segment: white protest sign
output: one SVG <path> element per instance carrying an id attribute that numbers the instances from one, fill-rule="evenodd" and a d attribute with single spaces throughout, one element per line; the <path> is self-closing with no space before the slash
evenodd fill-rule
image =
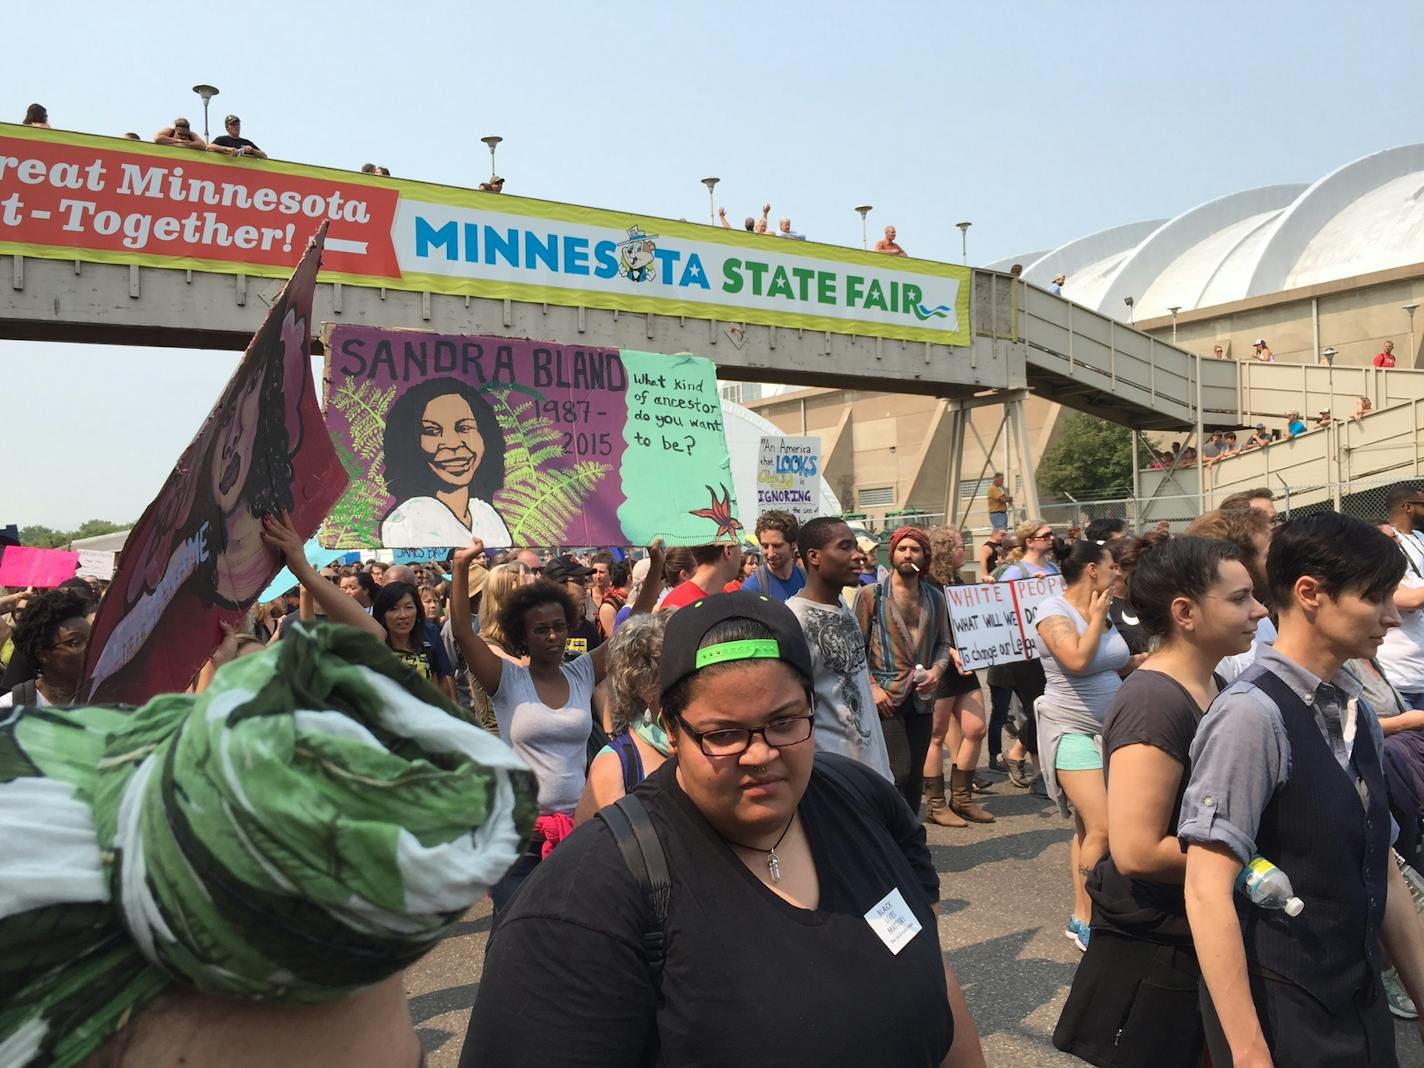
<path id="1" fill-rule="evenodd" d="M 1034 622 L 1039 606 L 1048 598 L 1063 591 L 1064 585 L 1062 576 L 1046 576 L 1009 582 L 995 582 L 945 587 L 956 645 L 966 670 L 1037 659 L 1038 653 L 1035 636 Z"/>
<path id="2" fill-rule="evenodd" d="M 761 440 L 757 479 L 757 514 L 774 509 L 790 512 L 802 524 L 820 514 L 819 499 L 821 444 L 819 436 L 763 436 Z"/>
<path id="3" fill-rule="evenodd" d="M 78 565 L 76 573 L 77 577 L 91 577 L 106 581 L 112 580 L 116 555 L 114 551 L 78 550 Z"/>

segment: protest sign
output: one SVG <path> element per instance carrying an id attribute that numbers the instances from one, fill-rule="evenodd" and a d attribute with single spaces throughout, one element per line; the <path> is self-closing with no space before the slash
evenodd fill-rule
<path id="1" fill-rule="evenodd" d="M 322 226 L 253 339 L 227 386 L 161 491 L 130 534 L 113 583 L 96 618 L 86 666 L 86 692 L 92 701 L 140 704 L 157 693 L 184 690 L 221 639 L 220 620 L 236 624 L 282 566 L 281 557 L 261 539 L 263 515 L 288 509 L 298 531 L 309 536 L 345 487 L 346 478 L 323 426 L 309 360 L 311 304 L 325 230 Z"/>
<path id="2" fill-rule="evenodd" d="M 398 548 L 393 550 L 394 564 L 419 564 L 444 562 L 451 551 L 453 547 L 437 546 L 419 548 Z"/>
<path id="3" fill-rule="evenodd" d="M 739 529 L 714 365 L 706 359 L 495 337 L 466 337 L 341 325 L 326 329 L 326 421 L 352 483 L 324 525 L 320 541 L 329 547 L 446 548 L 478 537 L 489 546 L 645 545 L 658 536 L 669 545 L 693 545 L 737 538 Z"/>
<path id="4" fill-rule="evenodd" d="M 90 577 L 106 581 L 112 579 L 116 554 L 112 551 L 98 550 L 79 550 L 77 575 L 83 577 Z"/>
<path id="5" fill-rule="evenodd" d="M 814 436 L 802 437 L 766 435 L 762 436 L 757 477 L 757 496 L 758 514 L 773 509 L 790 512 L 801 524 L 820 514 L 820 438 Z"/>
<path id="6" fill-rule="evenodd" d="M 0 586 L 21 587 L 52 588 L 75 576 L 75 570 L 79 560 L 78 552 L 22 546 L 8 546 L 0 558 Z"/>
<path id="7" fill-rule="evenodd" d="M 969 345 L 969 268 L 673 220 L 253 158 L 237 159 L 112 138 L 0 123 L 0 254 L 180 268 L 283 278 L 298 258 L 298 236 L 322 219 L 330 224 L 321 280 L 351 285 L 667 315 L 962 346 Z"/>
<path id="8" fill-rule="evenodd" d="M 944 587 L 956 642 L 965 670 L 1036 659 L 1038 655 L 1034 625 L 1037 610 L 1044 600 L 1063 591 L 1063 578 L 1055 575 L 1008 582 L 994 582 Z"/>

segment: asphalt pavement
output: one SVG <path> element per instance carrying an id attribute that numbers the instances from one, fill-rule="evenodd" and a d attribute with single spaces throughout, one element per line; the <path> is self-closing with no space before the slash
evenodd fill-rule
<path id="1" fill-rule="evenodd" d="M 1069 824 L 1050 802 L 1013 787 L 999 778 L 991 792 L 978 798 L 998 819 L 994 824 L 958 829 L 929 826 L 929 844 L 941 881 L 940 942 L 947 947 L 983 1040 L 988 1065 L 1018 1068 L 1082 1065 L 1078 1060 L 1053 1049 L 1050 1038 L 1081 955 L 1063 933 L 1070 910 L 1068 859 Z M 431 1068 L 456 1068 L 470 1007 L 476 995 L 491 918 L 487 900 L 471 910 L 459 929 L 406 975 L 413 1016 Z M 1424 1064 L 1424 1050 L 1412 1025 L 1396 1025 L 1401 1065 Z"/>

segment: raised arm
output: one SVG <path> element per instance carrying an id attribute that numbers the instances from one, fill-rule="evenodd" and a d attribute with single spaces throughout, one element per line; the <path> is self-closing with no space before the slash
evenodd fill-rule
<path id="1" fill-rule="evenodd" d="M 474 630 L 469 601 L 469 575 L 474 559 L 485 551 L 483 542 L 477 538 L 467 547 L 454 553 L 450 597 L 450 619 L 451 631 L 472 674 L 486 694 L 492 696 L 497 692 L 503 672 L 503 661 Z"/>
<path id="2" fill-rule="evenodd" d="M 303 540 L 292 525 L 290 515 L 284 511 L 280 516 L 264 516 L 262 536 L 264 542 L 282 554 L 289 568 L 307 593 L 325 612 L 330 622 L 351 626 L 385 639 L 384 629 L 353 599 L 333 583 L 320 576 L 306 559 Z"/>
<path id="3" fill-rule="evenodd" d="M 638 597 L 631 605 L 630 614 L 650 613 L 657 602 L 658 596 L 662 589 L 664 568 L 666 556 L 661 539 L 655 539 L 647 548 L 649 563 L 649 570 Z M 602 681 L 605 676 L 609 643 L 605 642 L 589 654 L 594 671 L 595 684 Z"/>
<path id="4" fill-rule="evenodd" d="M 1072 672 L 1084 672 L 1092 660 L 1106 627 L 1107 609 L 1111 596 L 1111 589 L 1094 593 L 1087 615 L 1088 628 L 1080 635 L 1070 618 L 1059 615 L 1041 617 L 1035 624 L 1039 639 L 1043 642 L 1059 665 Z"/>

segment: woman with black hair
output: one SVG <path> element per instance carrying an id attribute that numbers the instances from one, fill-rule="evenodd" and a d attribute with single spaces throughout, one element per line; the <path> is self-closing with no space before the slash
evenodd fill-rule
<path id="1" fill-rule="evenodd" d="M 972 1019 L 941 944 L 936 907 L 941 888 L 922 827 L 891 783 L 857 760 L 815 749 L 811 651 L 794 613 L 776 600 L 745 591 L 708 596 L 671 614 L 659 662 L 660 717 L 673 755 L 607 814 L 641 814 L 654 848 L 639 834 L 640 855 L 665 861 L 666 910 L 662 916 L 634 875 L 604 817 L 591 819 L 533 875 L 494 926 L 460 1061 L 461 1066 L 573 1064 L 622 1068 L 663 1064 L 892 1065 L 898 1068 L 983 1068 L 984 1058 Z"/>
<path id="2" fill-rule="evenodd" d="M 371 616 L 383 629 L 387 644 L 400 660 L 416 674 L 437 686 L 446 697 L 454 701 L 453 678 L 440 670 L 445 661 L 437 659 L 425 625 L 426 615 L 419 588 L 409 583 L 398 581 L 380 587 L 372 603 Z"/>
<path id="3" fill-rule="evenodd" d="M 30 597 L 15 626 L 14 639 L 17 654 L 23 654 L 39 667 L 37 676 L 19 683 L 0 695 L 0 707 L 23 706 L 62 706 L 74 704 L 81 683 L 90 633 L 89 602 L 73 590 L 55 589 L 38 593 Z"/>
<path id="4" fill-rule="evenodd" d="M 402 394 L 389 409 L 384 434 L 385 484 L 396 503 L 381 524 L 381 540 L 387 548 L 463 544 L 473 537 L 493 546 L 509 546 L 512 540 L 504 521 L 489 501 L 505 482 L 505 440 L 493 410 L 476 388 L 450 376 L 423 381 Z"/>
<path id="5" fill-rule="evenodd" d="M 1088 876 L 1087 891 L 1092 900 L 1092 938 L 1054 1034 L 1054 1046 L 1096 1065 L 1194 1068 L 1201 1063 L 1204 1042 L 1198 1002 L 1199 973 L 1182 891 L 1187 859 L 1175 831 L 1190 772 L 1190 746 L 1202 716 L 1223 684 L 1213 669 L 1221 659 L 1247 649 L 1266 610 L 1252 595 L 1253 584 L 1239 548 L 1226 541 L 1152 533 L 1131 544 L 1123 557 L 1131 606 L 1158 649 L 1122 683 L 1109 707 L 1102 734 L 1107 788 L 1108 852 Z"/>
<path id="6" fill-rule="evenodd" d="M 523 856 L 490 893 L 497 911 L 502 909 L 524 880 L 573 828 L 572 818 L 585 786 L 589 739 L 593 732 L 592 690 L 604 679 L 608 654 L 607 642 L 566 662 L 564 657 L 569 631 L 582 618 L 578 606 L 564 585 L 544 579 L 514 589 L 499 611 L 499 625 L 508 640 L 510 653 L 529 657 L 527 666 L 496 653 L 474 630 L 469 607 L 469 573 L 473 561 L 485 548 L 478 539 L 454 554 L 450 612 L 452 632 L 476 682 L 488 694 L 495 713 L 499 733 L 534 772 L 538 782 L 539 817 Z M 660 541 L 647 548 L 651 570 L 630 612 L 651 612 L 660 591 L 664 560 Z"/>

